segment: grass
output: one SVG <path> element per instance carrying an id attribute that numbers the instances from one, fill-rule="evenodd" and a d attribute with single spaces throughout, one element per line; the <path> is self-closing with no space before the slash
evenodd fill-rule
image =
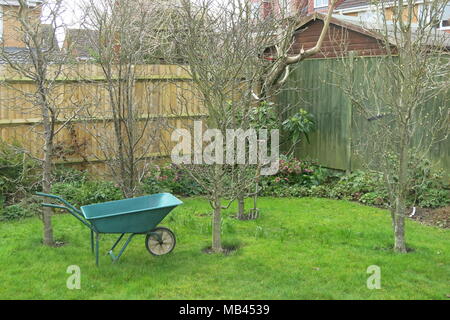
<path id="1" fill-rule="evenodd" d="M 54 216 L 55 237 L 67 243 L 61 248 L 46 248 L 41 245 L 41 222 L 35 218 L 0 224 L 0 299 L 447 299 L 450 292 L 450 231 L 422 225 L 412 221 L 407 222 L 408 245 L 415 251 L 405 255 L 394 254 L 389 248 L 392 244 L 392 234 L 389 215 L 386 211 L 349 202 L 323 199 L 281 199 L 263 198 L 259 203 L 263 215 L 258 221 L 237 221 L 228 217 L 223 220 L 224 240 L 228 245 L 239 245 L 239 250 L 227 256 L 203 254 L 201 250 L 210 245 L 210 217 L 204 214 L 210 211 L 207 202 L 201 199 L 186 199 L 185 204 L 174 211 L 162 224 L 173 229 L 179 239 L 173 254 L 161 257 L 151 257 L 145 249 L 143 236 L 136 236 L 119 263 L 112 265 L 108 256 L 101 256 L 100 267 L 96 268 L 90 251 L 89 230 L 69 215 Z M 70 290 L 65 286 L 69 275 L 66 270 L 71 264 L 81 267 L 81 290 Z M 381 268 L 381 290 L 367 289 L 367 268 L 374 264 Z M 103 236 L 100 251 L 106 252 L 113 241 L 112 236 Z M 226 212 L 230 214 L 236 209 L 232 208 Z"/>

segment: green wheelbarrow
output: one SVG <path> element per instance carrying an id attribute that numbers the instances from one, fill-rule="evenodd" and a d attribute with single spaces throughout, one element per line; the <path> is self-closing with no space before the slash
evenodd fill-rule
<path id="1" fill-rule="evenodd" d="M 120 234 L 120 236 L 108 252 L 113 262 L 117 262 L 135 235 L 146 235 L 145 242 L 146 248 L 152 255 L 159 256 L 170 253 L 174 248 L 176 244 L 176 238 L 174 234 L 170 229 L 163 227 L 158 227 L 158 224 L 175 208 L 183 202 L 171 194 L 163 193 L 128 199 L 108 202 L 83 206 L 78 209 L 62 198 L 56 195 L 41 193 L 37 193 L 37 195 L 57 200 L 61 204 L 41 203 L 45 207 L 56 208 L 66 210 L 85 225 L 91 230 L 91 247 L 92 251 L 95 255 L 97 266 L 99 263 L 99 248 L 100 234 Z M 117 256 L 112 252 L 117 246 L 126 234 L 130 235 L 120 250 Z"/>

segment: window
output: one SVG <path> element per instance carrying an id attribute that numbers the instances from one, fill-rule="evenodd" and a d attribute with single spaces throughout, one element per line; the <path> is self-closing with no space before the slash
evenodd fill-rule
<path id="1" fill-rule="evenodd" d="M 434 18 L 438 18 L 437 22 L 434 26 L 439 29 L 444 30 L 450 30 L 450 3 L 449 3 L 443 8 L 441 7 L 438 9 L 443 11 L 438 14 L 436 14 L 435 7 L 424 6 L 420 6 L 419 16 L 422 21 L 422 18 L 425 22 L 429 22 L 432 16 Z M 434 20 L 433 23 L 434 25 Z"/>
<path id="2" fill-rule="evenodd" d="M 255 1 L 253 2 L 251 2 L 250 5 L 251 14 L 253 18 L 258 18 L 260 15 L 261 8 L 260 3 L 259 3 Z"/>
<path id="3" fill-rule="evenodd" d="M 328 0 L 314 0 L 314 8 L 316 8 L 327 7 L 328 5 Z"/>
<path id="4" fill-rule="evenodd" d="M 439 28 L 442 29 L 446 30 L 450 30 L 450 4 L 446 4 L 448 5 L 444 8 L 443 14 L 440 20 Z"/>
<path id="5" fill-rule="evenodd" d="M 382 24 L 383 18 L 382 19 L 382 14 L 379 12 L 381 11 L 376 8 L 371 8 L 365 11 L 362 11 L 358 13 L 358 17 L 359 17 L 361 22 L 366 23 L 370 28 L 374 28 L 379 29 Z"/>

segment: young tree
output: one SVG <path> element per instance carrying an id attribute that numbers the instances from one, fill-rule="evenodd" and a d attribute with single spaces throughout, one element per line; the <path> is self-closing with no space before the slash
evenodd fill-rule
<path id="1" fill-rule="evenodd" d="M 272 45 L 265 50 L 264 55 L 271 63 L 266 68 L 258 82 L 258 85 L 254 87 L 252 93 L 258 104 L 269 113 L 274 112 L 280 114 L 284 114 L 288 110 L 281 110 L 271 103 L 283 88 L 292 70 L 301 66 L 300 62 L 319 53 L 323 42 L 328 34 L 329 26 L 332 15 L 337 3 L 336 0 L 330 2 L 322 30 L 315 46 L 309 49 L 300 51 L 294 55 L 291 49 L 294 42 L 294 35 L 298 25 L 307 15 L 304 11 L 290 12 L 290 10 L 283 5 L 283 2 L 274 0 L 269 3 L 269 13 L 265 13 L 263 7 L 257 8 L 258 12 L 255 18 L 260 20 L 271 21 L 270 23 L 274 28 L 273 39 Z M 254 194 L 256 187 L 241 193 L 238 198 L 238 217 L 245 217 L 245 198 Z M 256 204 L 257 193 L 255 197 L 253 212 L 257 211 Z M 299 138 L 293 142 L 293 146 L 299 142 Z M 287 126 L 294 125 L 291 121 Z M 295 132 L 296 136 L 301 132 Z M 262 120 L 263 124 L 267 119 Z M 254 109 L 258 110 L 258 106 Z M 282 126 L 280 122 L 279 127 Z"/>
<path id="2" fill-rule="evenodd" d="M 324 34 L 316 47 L 294 56 L 289 55 L 297 20 L 287 19 L 281 13 L 263 17 L 259 16 L 260 10 L 253 10 L 249 0 L 232 0 L 220 1 L 210 0 L 194 1 L 182 0 L 177 12 L 179 17 L 171 32 L 179 49 L 178 54 L 186 63 L 185 70 L 191 76 L 194 88 L 181 95 L 180 101 L 189 102 L 190 96 L 200 100 L 208 117 L 206 127 L 216 129 L 200 136 L 194 133 L 202 130 L 200 123 L 192 125 L 186 124 L 189 133 L 181 133 L 171 136 L 176 140 L 185 136 L 194 136 L 194 141 L 186 142 L 187 145 L 194 144 L 194 150 L 183 165 L 197 182 L 207 191 L 207 195 L 213 210 L 212 223 L 212 252 L 219 252 L 223 251 L 221 239 L 222 209 L 227 208 L 235 200 L 243 195 L 248 195 L 261 173 L 261 169 L 272 161 L 277 163 L 278 136 L 274 135 L 271 139 L 272 154 L 256 164 L 250 161 L 230 162 L 220 160 L 232 158 L 236 151 L 238 156 L 248 160 L 258 155 L 250 147 L 252 141 L 267 143 L 269 137 L 263 133 L 259 136 L 253 135 L 247 130 L 252 129 L 251 122 L 255 106 L 275 96 L 288 74 L 287 66 L 299 61 L 318 52 Z M 234 145 L 234 140 L 223 138 L 227 130 L 240 130 L 237 139 L 249 144 L 240 149 Z M 204 143 L 210 143 L 204 150 L 214 150 L 212 158 L 208 157 L 202 160 L 202 147 Z M 263 150 L 259 149 L 259 158 Z"/>
<path id="3" fill-rule="evenodd" d="M 34 84 L 34 90 L 31 92 L 14 85 L 6 80 L 1 83 L 9 89 L 13 90 L 17 97 L 31 107 L 26 111 L 28 116 L 34 115 L 41 118 L 41 122 L 34 128 L 42 139 L 42 157 L 38 160 L 42 162 L 42 191 L 50 194 L 54 167 L 55 149 L 55 137 L 66 125 L 74 115 L 67 117 L 68 113 L 61 109 L 59 105 L 60 100 L 57 87 L 61 85 L 59 80 L 63 79 L 66 69 L 71 66 L 66 65 L 66 57 L 60 51 L 56 40 L 56 35 L 63 25 L 58 21 L 63 9 L 62 0 L 44 1 L 42 5 L 30 6 L 27 0 L 18 0 L 18 7 L 11 7 L 4 15 L 3 19 L 10 19 L 16 22 L 14 28 L 15 40 L 21 42 L 24 47 L 20 50 L 11 50 L 5 46 L 6 39 L 3 40 L 0 50 L 0 58 L 6 67 L 5 73 L 6 77 L 27 79 Z M 44 226 L 43 244 L 50 246 L 54 245 L 53 231 L 51 219 L 52 213 L 51 208 L 44 208 L 42 215 L 42 219 Z M 48 14 L 44 17 L 40 16 L 42 7 L 46 7 Z M 41 18 L 49 23 L 50 27 L 42 24 Z"/>
<path id="4" fill-rule="evenodd" d="M 152 68 L 145 65 L 160 61 L 160 49 L 165 43 L 167 35 L 165 27 L 168 18 L 160 1 L 137 0 L 129 1 L 103 0 L 89 0 L 83 8 L 85 15 L 84 27 L 93 31 L 87 33 L 88 42 L 87 46 L 92 55 L 93 62 L 100 66 L 105 81 L 98 83 L 107 94 L 106 111 L 98 100 L 102 95 L 92 97 L 93 103 L 89 109 L 89 118 L 102 118 L 106 121 L 89 122 L 90 132 L 99 145 L 112 176 L 117 182 L 125 197 L 133 197 L 136 193 L 139 182 L 145 173 L 150 151 L 156 142 L 156 132 L 162 121 L 156 117 L 157 108 L 151 104 L 151 96 L 156 87 L 149 85 L 148 81 L 139 83 L 141 88 L 139 98 L 137 93 L 139 79 L 151 76 Z"/>
<path id="5" fill-rule="evenodd" d="M 435 144 L 448 137 L 449 111 L 448 91 L 450 75 L 449 52 L 450 44 L 449 35 L 436 29 L 447 2 L 446 0 L 424 1 L 423 10 L 416 11 L 416 0 L 396 0 L 393 7 L 388 10 L 384 7 L 384 2 L 373 3 L 378 6 L 381 44 L 386 52 L 385 56 L 368 59 L 343 58 L 345 70 L 340 85 L 351 100 L 354 106 L 367 120 L 360 137 L 371 137 L 355 144 L 364 155 L 363 160 L 368 167 L 382 172 L 385 184 L 389 192 L 395 243 L 394 250 L 401 253 L 407 252 L 405 237 L 406 198 L 409 191 L 416 186 L 413 177 L 420 164 L 429 154 Z M 356 69 L 357 63 L 363 69 Z M 392 20 L 387 18 L 392 13 Z"/>
<path id="6" fill-rule="evenodd" d="M 277 22 L 277 27 L 274 31 L 273 45 L 266 53 L 266 58 L 273 62 L 267 68 L 263 76 L 260 80 L 259 86 L 253 92 L 260 101 L 266 101 L 272 99 L 278 94 L 280 89 L 284 86 L 289 77 L 291 69 L 297 67 L 300 62 L 319 53 L 321 49 L 323 42 L 328 34 L 329 26 L 332 15 L 338 1 L 336 0 L 331 0 L 329 4 L 323 27 L 315 46 L 306 50 L 302 50 L 296 54 L 292 54 L 292 49 L 294 34 L 297 29 L 298 24 L 305 15 L 302 11 L 290 16 L 287 12 L 282 9 L 275 11 L 267 17 L 265 16 L 260 18 L 265 20 L 274 18 Z M 281 6 L 273 5 L 273 8 L 279 7 L 284 8 Z"/>

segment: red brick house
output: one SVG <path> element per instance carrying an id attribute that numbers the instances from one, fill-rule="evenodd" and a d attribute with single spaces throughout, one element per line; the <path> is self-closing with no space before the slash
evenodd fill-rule
<path id="1" fill-rule="evenodd" d="M 26 46 L 21 39 L 17 36 L 16 28 L 18 27 L 17 15 L 19 4 L 17 0 L 0 0 L 0 39 L 2 46 L 10 48 L 22 48 Z M 41 5 L 43 1 L 39 0 L 28 0 L 29 9 L 31 14 L 36 16 L 37 19 L 40 19 L 42 11 Z"/>
<path id="2" fill-rule="evenodd" d="M 276 13 L 282 10 L 290 15 L 308 15 L 317 12 L 322 13 L 326 12 L 332 0 L 250 0 L 254 3 L 255 10 L 260 10 L 261 16 L 266 16 L 272 13 Z M 377 18 L 377 13 L 380 9 L 380 7 L 372 4 L 372 1 L 368 0 L 338 0 L 335 10 L 335 14 L 357 17 L 363 20 L 373 20 Z M 450 0 L 442 14 L 441 22 L 436 26 L 441 30 L 450 32 Z M 392 16 L 392 7 L 394 3 L 393 1 L 385 0 L 384 5 L 387 19 Z M 423 0 L 417 0 L 415 9 L 417 15 L 420 15 L 421 10 L 423 10 Z"/>
<path id="3" fill-rule="evenodd" d="M 353 16 L 336 14 L 331 18 L 329 30 L 325 38 L 319 53 L 311 58 L 313 59 L 334 57 L 339 56 L 345 52 L 352 52 L 358 56 L 375 56 L 385 54 L 384 45 L 384 40 L 379 32 L 379 27 L 377 24 L 369 23 Z M 297 54 L 302 50 L 307 50 L 315 46 L 318 40 L 323 28 L 326 15 L 318 12 L 317 12 L 300 19 L 298 24 L 290 54 Z M 450 52 L 450 35 L 443 31 L 437 30 L 435 35 L 441 38 L 444 44 Z M 392 40 L 392 44 L 396 43 Z"/>
<path id="4" fill-rule="evenodd" d="M 18 18 L 19 2 L 16 0 L 0 0 L 0 49 L 4 55 L 9 57 L 9 61 L 20 63 L 28 63 L 29 55 L 23 39 L 24 35 L 20 31 L 20 25 Z M 42 24 L 41 20 L 42 14 L 42 0 L 27 0 L 28 7 L 27 7 L 25 12 L 31 19 L 31 21 L 36 21 L 39 25 L 39 30 L 41 34 L 43 42 L 42 44 L 45 48 L 59 51 L 58 43 L 56 37 L 55 31 L 51 25 L 47 24 Z M 4 64 L 7 62 L 0 59 L 0 64 Z"/>

